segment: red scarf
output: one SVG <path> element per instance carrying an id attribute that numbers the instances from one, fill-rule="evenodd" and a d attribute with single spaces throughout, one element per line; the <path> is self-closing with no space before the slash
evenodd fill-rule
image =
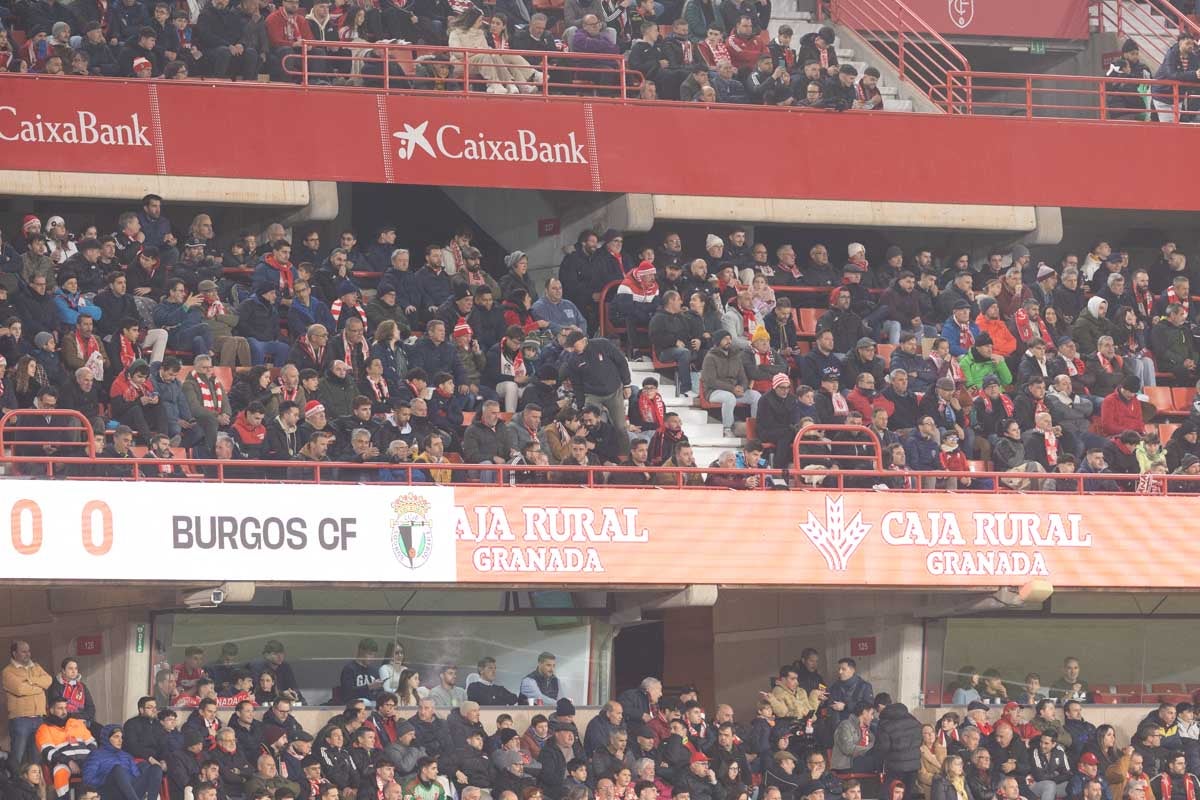
<path id="1" fill-rule="evenodd" d="M 279 274 L 279 289 L 284 296 L 291 297 L 293 290 L 293 283 L 294 279 L 291 268 L 289 263 L 280 264 L 275 258 L 273 254 L 265 256 L 264 260 L 271 268 L 276 270 Z M 290 15 L 288 15 L 289 24 L 294 24 Z M 289 41 L 295 41 L 293 37 L 289 36 Z"/>
<path id="2" fill-rule="evenodd" d="M 743 318 L 744 331 L 747 338 L 751 338 L 758 326 L 758 317 L 756 311 L 752 308 L 744 309 L 738 308 Z"/>
<path id="3" fill-rule="evenodd" d="M 643 420 L 647 422 L 653 422 L 657 431 L 662 431 L 665 426 L 665 404 L 660 394 L 656 394 L 652 399 L 644 391 L 638 395 L 638 409 Z"/>
<path id="4" fill-rule="evenodd" d="M 74 334 L 77 344 L 81 360 L 86 364 L 93 353 L 97 353 L 100 349 L 98 341 L 95 336 L 88 336 L 86 339 L 82 337 L 77 328 Z M 125 341 L 124 336 L 121 340 Z"/>
<path id="5" fill-rule="evenodd" d="M 870 726 L 860 724 L 860 735 L 859 746 L 866 747 L 870 744 Z"/>
<path id="6" fill-rule="evenodd" d="M 840 417 L 846 417 L 850 411 L 846 398 L 839 392 L 834 391 L 830 394 L 834 415 Z"/>
<path id="7" fill-rule="evenodd" d="M 1148 288 L 1143 290 L 1139 289 L 1135 286 L 1133 292 L 1136 310 L 1141 317 L 1149 318 L 1152 314 L 1153 300 L 1153 296 Z"/>
<path id="8" fill-rule="evenodd" d="M 1013 400 L 1006 394 L 1001 392 L 999 397 L 1004 409 L 1006 418 L 1011 418 L 1013 415 Z M 992 399 L 985 393 L 981 392 L 979 396 L 982 400 L 988 413 L 993 413 Z"/>
<path id="9" fill-rule="evenodd" d="M 450 252 L 455 266 L 456 272 L 461 271 L 465 269 L 465 260 L 462 254 L 461 248 L 456 240 L 452 239 L 447 248 Z M 496 49 L 503 49 L 507 47 L 507 36 L 505 35 L 503 48 L 497 43 Z"/>
<path id="10" fill-rule="evenodd" d="M 960 334 L 960 347 L 964 350 L 968 350 L 974 346 L 975 339 L 971 331 L 969 322 L 959 324 Z"/>
<path id="11" fill-rule="evenodd" d="M 280 395 L 280 399 L 283 401 L 295 401 L 298 396 L 300 388 L 299 384 L 294 388 L 287 387 L 283 382 L 282 378 L 279 378 L 278 384 L 281 390 Z"/>
<path id="12" fill-rule="evenodd" d="M 1174 286 L 1170 286 L 1166 291 L 1166 297 L 1167 305 L 1174 304 L 1178 304 L 1182 306 L 1185 311 L 1190 311 L 1190 297 L 1186 297 L 1180 298 L 1175 291 Z"/>
<path id="13" fill-rule="evenodd" d="M 224 315 L 226 312 L 225 308 L 222 302 L 218 299 L 209 304 L 206 305 L 204 309 L 204 315 L 206 319 L 210 319 L 214 318 L 218 315 Z"/>
<path id="14" fill-rule="evenodd" d="M 382 403 L 388 400 L 389 396 L 389 391 L 387 383 L 383 378 L 375 379 L 368 378 L 368 383 L 370 386 L 376 402 Z"/>
<path id="15" fill-rule="evenodd" d="M 1029 319 L 1028 313 L 1024 308 L 1020 308 L 1014 315 L 1014 322 L 1018 335 L 1022 342 L 1027 342 L 1036 336 L 1040 338 L 1048 344 L 1053 343 L 1053 339 L 1050 334 L 1043 321 L 1040 317 L 1037 321 L 1038 330 L 1035 331 Z"/>
<path id="16" fill-rule="evenodd" d="M 1097 350 L 1097 357 L 1098 361 L 1105 372 L 1112 373 L 1113 371 L 1113 362 Z"/>
<path id="17" fill-rule="evenodd" d="M 120 359 L 122 368 L 127 368 L 138 356 L 134 344 L 118 332 L 120 349 Z"/>
<path id="18" fill-rule="evenodd" d="M 300 347 L 310 358 L 319 370 L 320 369 L 324 358 L 325 347 L 323 346 L 318 350 L 311 344 L 306 335 L 302 335 L 298 340 Z"/>
<path id="19" fill-rule="evenodd" d="M 1164 772 L 1160 777 L 1160 789 L 1163 800 L 1169 800 L 1171 797 L 1171 776 L 1168 772 Z M 1186 775 L 1180 777 L 1185 781 L 1186 791 L 1186 800 L 1196 800 L 1194 782 Z"/>
<path id="20" fill-rule="evenodd" d="M 701 43 L 706 45 L 712 55 L 714 66 L 724 60 L 732 60 L 730 56 L 728 48 L 723 40 L 714 45 L 707 41 Z"/>
<path id="21" fill-rule="evenodd" d="M 191 376 L 199 386 L 203 409 L 220 414 L 224 405 L 224 391 L 220 382 L 214 378 L 212 383 L 215 388 L 215 393 L 206 380 L 199 373 L 194 371 Z"/>
<path id="22" fill-rule="evenodd" d="M 363 365 L 365 365 L 369 355 L 369 348 L 367 344 L 365 336 L 359 343 L 359 349 Z M 343 346 L 345 355 L 348 360 L 352 360 L 353 347 L 346 338 L 345 333 L 345 329 L 343 329 L 342 338 Z"/>
<path id="23" fill-rule="evenodd" d="M 335 321 L 335 323 L 339 321 L 343 310 L 343 301 L 339 298 L 332 303 L 330 308 L 332 316 Z M 356 305 L 351 307 L 358 315 L 366 326 L 367 320 L 367 316 L 364 309 L 360 306 Z"/>
<path id="24" fill-rule="evenodd" d="M 86 702 L 86 696 L 84 685 L 78 679 L 74 681 L 67 681 L 59 677 L 62 684 L 62 689 L 61 696 L 68 703 L 68 713 L 76 713 L 80 712 L 84 709 Z"/>
<path id="25" fill-rule="evenodd" d="M 947 747 L 950 741 L 959 742 L 959 733 L 957 727 L 953 727 L 948 733 L 944 730 L 939 730 L 937 737 L 937 744 Z"/>
<path id="26" fill-rule="evenodd" d="M 1057 437 L 1053 430 L 1050 429 L 1043 432 L 1047 460 L 1047 464 L 1050 468 L 1056 466 L 1058 462 L 1058 446 Z"/>

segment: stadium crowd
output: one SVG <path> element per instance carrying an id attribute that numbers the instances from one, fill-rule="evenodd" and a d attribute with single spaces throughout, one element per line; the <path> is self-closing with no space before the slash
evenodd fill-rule
<path id="1" fill-rule="evenodd" d="M 477 6 L 467 0 L 386 0 L 382 2 L 226 0 L 115 0 L 109 4 L 78 0 L 17 0 L 10 7 L 0 4 L 0 70 L 60 75 L 179 79 L 200 78 L 255 80 L 261 72 L 276 81 L 298 81 L 299 62 L 285 62 L 305 41 L 318 43 L 307 66 L 311 83 L 383 87 L 386 69 L 388 87 L 441 91 L 462 88 L 463 52 L 431 51 L 414 59 L 413 52 L 375 50 L 369 45 L 405 43 L 467 49 L 475 89 L 495 93 L 538 92 L 544 76 L 526 58 L 503 51 L 546 53 L 574 52 L 611 55 L 645 78 L 629 81 L 640 98 L 874 110 L 884 108 L 876 69 L 839 64 L 832 27 L 798 36 L 785 24 L 770 38 L 771 0 L 500 0 Z M 554 93 L 593 91 L 616 84 L 611 61 L 576 63 L 559 59 L 549 78 Z"/>
<path id="2" fill-rule="evenodd" d="M 390 642 L 380 664 L 378 643 L 364 638 L 340 675 L 335 697 L 345 708 L 311 733 L 291 713 L 304 699 L 280 641 L 267 641 L 261 659 L 239 664 L 237 644 L 225 644 L 218 662 L 207 663 L 204 648 L 187 647 L 182 662 L 156 671 L 153 693 L 137 700 L 136 714 L 122 724 L 101 721 L 75 658 L 65 658 L 54 676 L 35 661 L 28 643 L 15 641 L 3 674 L 12 743 L 1 773 L 5 800 L 157 800 L 242 798 L 250 800 L 402 800 L 487 800 L 860 800 L 864 796 L 900 800 L 1188 800 L 1196 795 L 1200 729 L 1192 703 L 1161 703 L 1140 722 L 1130 744 L 1121 747 L 1112 725 L 1095 726 L 1083 717 L 1090 693 L 1075 658 L 1065 659 L 1063 677 L 1046 689 L 1030 674 L 1019 698 L 1011 701 L 998 674 L 965 674 L 953 700 L 967 707 L 923 726 L 905 705 L 874 691 L 850 657 L 836 661 L 836 679 L 828 681 L 819 673 L 820 653 L 808 648 L 758 695 L 752 721 L 738 722 L 730 704 L 714 703 L 712 719 L 693 686 L 666 694 L 661 680 L 650 676 L 610 701 L 580 731 L 570 688 L 557 678 L 555 654 L 543 651 L 515 692 L 496 682 L 497 660 L 485 656 L 461 686 L 456 665 L 443 665 L 429 686 L 405 659 L 402 642 Z M 511 714 L 500 713 L 491 732 L 480 722 L 481 707 L 538 706 L 525 732 L 516 728 Z"/>
<path id="3" fill-rule="evenodd" d="M 1035 263 L 1021 244 L 974 265 L 967 254 L 950 254 L 938 268 L 930 250 L 890 247 L 876 260 L 854 243 L 840 268 L 819 243 L 800 261 L 793 246 L 752 243 L 742 228 L 707 235 L 702 252 L 686 252 L 677 232 L 627 249 L 620 231 L 584 232 L 553 276 L 534 285 L 525 253 L 516 250 L 487 270 L 466 229 L 411 254 L 385 225 L 364 242 L 345 229 L 331 248 L 313 228 L 289 242 L 278 222 L 262 238 L 242 232 L 220 248 L 209 215 L 197 214 L 184 231 L 168 220 L 161 197 L 147 195 L 140 209 L 119 214 L 116 232 L 103 234 L 93 225 L 72 233 L 63 217 L 24 217 L 19 235 L 0 244 L 0 407 L 74 409 L 91 421 L 97 453 L 126 460 L 146 446 L 157 477 L 182 477 L 171 448 L 190 448 L 197 458 L 377 464 L 379 480 L 405 480 L 409 464 L 424 464 L 413 479 L 442 482 L 468 477 L 436 467 L 451 460 L 480 464 L 696 467 L 687 432 L 652 376 L 635 385 L 626 354 L 648 358 L 676 376 L 676 392 L 719 414 L 725 436 L 744 433 L 736 417 L 748 414 L 754 429 L 742 448 L 705 467 L 754 468 L 789 464 L 794 434 L 807 423 L 857 423 L 871 430 L 804 439 L 805 466 L 864 468 L 845 455 L 870 451 L 873 433 L 894 476 L 860 479 L 867 486 L 913 487 L 909 470 L 966 472 L 968 460 L 989 460 L 1009 488 L 1051 488 L 1055 473 L 1085 472 L 1092 491 L 1162 491 L 1166 473 L 1200 474 L 1199 409 L 1162 441 L 1146 394 L 1161 376 L 1183 387 L 1197 383 L 1197 360 L 1187 258 L 1168 241 L 1152 264 L 1131 265 L 1129 255 L 1100 240 L 1084 254 L 1064 253 L 1058 264 Z M 69 456 L 62 442 L 80 435 L 49 430 L 26 434 L 15 455 Z M 585 483 L 585 472 L 532 470 L 518 475 L 523 482 Z M 675 477 L 637 470 L 611 473 L 612 482 L 647 484 Z M 709 481 L 738 489 L 756 485 L 754 477 L 712 474 Z M 925 481 L 969 489 L 982 482 L 962 476 Z M 127 478 L 131 467 L 98 464 L 95 474 Z M 1149 476 L 1131 485 L 1106 476 L 1113 473 Z M 55 427 L 54 418 L 35 415 L 29 425 Z M 374 467 L 348 479 L 375 480 Z"/>

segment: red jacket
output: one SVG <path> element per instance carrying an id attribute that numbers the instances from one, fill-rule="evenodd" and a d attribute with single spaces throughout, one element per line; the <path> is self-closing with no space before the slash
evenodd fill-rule
<path id="1" fill-rule="evenodd" d="M 301 14 L 289 15 L 284 8 L 280 7 L 265 18 L 265 26 L 271 48 L 295 46 L 300 39 L 314 39 L 313 34 L 306 18 Z"/>
<path id="2" fill-rule="evenodd" d="M 728 48 L 733 66 L 738 70 L 746 70 L 753 71 L 756 67 L 758 58 L 765 53 L 769 53 L 760 36 L 754 35 L 748 38 L 744 38 L 735 33 L 729 36 L 726 43 Z"/>
<path id="3" fill-rule="evenodd" d="M 1126 430 L 1132 430 L 1142 433 L 1145 427 L 1140 402 L 1136 396 L 1131 397 L 1129 401 L 1122 399 L 1119 388 L 1103 399 L 1099 424 L 1095 426 L 1095 432 L 1105 436 L 1115 436 Z"/>

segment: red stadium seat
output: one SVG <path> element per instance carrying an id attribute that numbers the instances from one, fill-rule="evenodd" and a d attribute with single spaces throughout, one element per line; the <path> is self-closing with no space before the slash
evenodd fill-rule
<path id="1" fill-rule="evenodd" d="M 884 361 L 885 365 L 890 364 L 891 353 L 895 350 L 896 345 L 892 344 L 886 344 L 882 343 L 876 345 L 877 355 Z"/>
<path id="2" fill-rule="evenodd" d="M 1195 387 L 1176 387 L 1172 388 L 1173 406 L 1175 410 L 1185 414 L 1190 414 L 1192 404 L 1196 395 L 1196 391 Z"/>
<path id="3" fill-rule="evenodd" d="M 801 336 L 809 338 L 815 338 L 817 321 L 824 312 L 820 309 L 807 308 L 793 309 L 797 316 L 797 327 Z"/>
<path id="4" fill-rule="evenodd" d="M 1174 408 L 1173 388 L 1162 386 L 1156 386 L 1154 387 L 1144 387 L 1143 391 L 1147 396 L 1148 400 L 1157 408 L 1159 415 L 1166 416 L 1174 416 L 1178 415 Z"/>

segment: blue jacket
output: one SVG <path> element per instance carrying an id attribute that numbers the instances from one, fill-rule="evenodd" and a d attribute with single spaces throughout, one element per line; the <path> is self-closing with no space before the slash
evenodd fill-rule
<path id="1" fill-rule="evenodd" d="M 403 271 L 388 267 L 379 280 L 377 291 L 381 291 L 386 287 L 394 288 L 397 295 L 397 304 L 403 311 L 411 307 L 420 308 L 422 304 L 419 288 L 416 281 L 415 274 L 411 269 Z"/>
<path id="2" fill-rule="evenodd" d="M 278 290 L 281 284 L 280 279 L 280 271 L 273 267 L 265 259 L 260 261 L 255 267 L 252 277 L 252 286 L 257 287 L 265 283 L 277 289 L 277 300 L 283 296 L 282 292 Z M 288 268 L 295 280 L 295 267 L 289 263 Z"/>
<path id="3" fill-rule="evenodd" d="M 830 686 L 828 702 L 841 702 L 845 704 L 845 708 L 839 712 L 834 712 L 839 720 L 844 720 L 853 714 L 852 710 L 858 703 L 874 703 L 874 693 L 872 685 L 856 673 L 849 679 L 845 681 L 837 680 Z"/>
<path id="4" fill-rule="evenodd" d="M 397 245 L 391 244 L 384 244 L 376 242 L 365 248 L 359 259 L 363 262 L 363 266 L 369 271 L 382 272 L 389 270 L 391 263 L 391 257 L 394 250 L 399 249 Z"/>
<path id="5" fill-rule="evenodd" d="M 551 331 L 556 334 L 564 327 L 572 326 L 580 328 L 584 334 L 588 333 L 587 321 L 574 303 L 564 297 L 560 303 L 554 304 L 544 297 L 535 302 L 530 309 L 531 313 L 535 319 L 549 322 Z"/>
<path id="6" fill-rule="evenodd" d="M 328 305 L 314 295 L 310 295 L 310 304 L 306 307 L 301 305 L 298 298 L 293 298 L 288 310 L 287 319 L 289 333 L 293 340 L 297 340 L 301 336 L 305 335 L 309 326 L 313 324 L 320 324 L 326 327 L 327 331 L 332 335 L 336 330 L 336 325 Z"/>
<path id="7" fill-rule="evenodd" d="M 166 417 L 169 436 L 179 435 L 181 429 L 180 420 L 192 421 L 194 416 L 186 397 L 182 391 L 182 385 L 178 379 L 169 382 L 162 379 L 159 371 L 161 363 L 155 362 L 150 365 L 151 369 L 150 378 L 151 382 L 160 397 L 159 401 Z"/>
<path id="8" fill-rule="evenodd" d="M 943 325 L 940 335 L 948 341 L 951 354 L 956 357 L 960 357 L 968 352 L 968 348 L 962 348 L 960 341 L 960 331 L 958 325 L 951 317 Z M 981 334 L 974 322 L 970 322 L 969 326 L 972 336 L 976 338 Z"/>
<path id="9" fill-rule="evenodd" d="M 80 312 L 86 310 L 93 320 L 98 321 L 102 318 L 103 312 L 99 307 L 85 300 L 78 292 L 73 295 L 67 293 L 61 288 L 57 288 L 53 294 L 54 301 L 60 321 L 64 324 L 70 326 L 75 326 Z"/>
<path id="10" fill-rule="evenodd" d="M 904 439 L 903 444 L 906 455 L 907 466 L 914 471 L 930 471 L 940 469 L 939 450 L 938 444 L 931 438 L 922 437 L 915 428 L 912 433 Z"/>
<path id="11" fill-rule="evenodd" d="M 193 343 L 185 339 L 184 332 L 203 323 L 203 317 L 198 305 L 187 308 L 183 303 L 172 303 L 164 301 L 156 306 L 153 313 L 153 320 L 156 327 L 168 330 L 168 346 L 177 349 L 190 348 Z"/>
<path id="12" fill-rule="evenodd" d="M 456 385 L 465 384 L 465 373 L 457 352 L 457 348 L 449 341 L 445 341 L 440 345 L 435 346 L 428 337 L 422 337 L 410 348 L 410 367 L 419 367 L 425 370 L 431 380 L 437 372 L 446 372 L 452 374 Z"/>
<path id="13" fill-rule="evenodd" d="M 453 294 L 449 275 L 443 270 L 437 273 L 425 266 L 415 273 L 415 283 L 420 299 L 419 307 L 439 307 Z"/>
<path id="14" fill-rule="evenodd" d="M 109 738 L 114 730 L 119 729 L 120 725 L 107 725 L 102 729 L 98 748 L 83 762 L 82 775 L 83 782 L 88 786 L 97 787 L 103 786 L 112 771 L 121 766 L 128 772 L 131 779 L 138 778 L 140 769 L 132 756 L 122 750 L 118 750 L 110 743 Z"/>
<path id="15" fill-rule="evenodd" d="M 1167 52 L 1154 76 L 1155 80 L 1170 80 L 1191 83 L 1192 87 L 1184 86 L 1179 87 L 1181 105 L 1189 90 L 1194 91 L 1198 88 L 1194 85 L 1197 81 L 1197 71 L 1200 67 L 1200 54 L 1194 50 L 1186 65 L 1184 64 L 1179 45 L 1175 44 Z M 1155 93 L 1155 98 L 1161 102 L 1171 102 L 1172 94 L 1170 86 L 1159 86 L 1159 91 Z"/>
<path id="16" fill-rule="evenodd" d="M 136 212 L 142 229 L 145 236 L 144 245 L 161 246 L 167 234 L 171 233 L 171 223 L 163 216 L 151 221 L 143 209 Z"/>

